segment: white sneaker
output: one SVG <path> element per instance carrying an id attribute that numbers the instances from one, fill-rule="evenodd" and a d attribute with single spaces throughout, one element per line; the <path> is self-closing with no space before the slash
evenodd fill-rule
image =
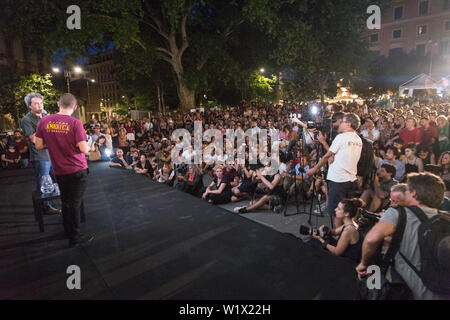
<path id="1" fill-rule="evenodd" d="M 242 207 L 236 207 L 232 210 L 236 213 L 242 213 L 240 212 L 241 210 L 247 208 L 244 206 L 240 206 Z"/>

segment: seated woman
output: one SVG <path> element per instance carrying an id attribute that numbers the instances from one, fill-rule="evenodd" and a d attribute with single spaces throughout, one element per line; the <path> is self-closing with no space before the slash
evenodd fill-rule
<path id="1" fill-rule="evenodd" d="M 361 199 L 357 198 L 345 199 L 340 202 L 335 210 L 337 219 L 342 219 L 343 225 L 336 229 L 332 229 L 329 231 L 329 235 L 326 240 L 320 236 L 316 235 L 312 235 L 313 239 L 307 242 L 314 246 L 320 246 L 334 254 L 334 255 L 348 257 L 356 262 L 360 262 L 363 239 L 360 235 L 353 221 L 358 218 L 360 209 L 366 205 Z M 325 230 L 323 224 L 319 229 L 321 231 Z M 337 239 L 333 238 L 337 236 Z"/>
<path id="2" fill-rule="evenodd" d="M 202 181 L 202 177 L 198 170 L 198 167 L 195 165 L 189 164 L 191 165 L 188 165 L 187 173 L 185 175 L 181 175 L 177 177 L 178 181 L 176 188 L 187 193 L 197 196 L 203 186 Z"/>
<path id="3" fill-rule="evenodd" d="M 93 143 L 91 150 L 91 152 L 96 150 L 97 149 L 99 150 L 101 157 L 99 160 L 103 161 L 107 161 L 111 160 L 110 156 L 112 152 L 112 150 L 107 147 L 106 142 L 106 137 L 104 136 L 100 136 L 97 141 Z"/>
<path id="4" fill-rule="evenodd" d="M 442 153 L 439 159 L 439 167 L 441 168 L 441 172 L 440 176 L 444 182 L 446 187 L 445 193 L 445 197 L 450 197 L 450 151 L 445 151 L 447 152 Z"/>
<path id="5" fill-rule="evenodd" d="M 211 203 L 218 204 L 224 204 L 230 202 L 231 198 L 231 187 L 229 182 L 227 178 L 223 174 L 223 165 L 218 165 L 214 167 L 215 177 L 211 183 L 206 189 L 201 198 Z"/>
<path id="6" fill-rule="evenodd" d="M 238 207 L 234 208 L 234 212 L 239 213 L 245 213 L 249 212 L 253 210 L 272 210 L 276 213 L 280 213 L 283 208 L 282 204 L 285 197 L 285 193 L 283 187 L 283 179 L 278 171 L 271 175 L 263 175 L 261 169 L 257 169 L 255 172 L 256 180 L 261 182 L 264 186 L 266 190 L 266 194 L 261 198 L 257 201 L 251 201 L 249 206 Z M 268 162 L 265 167 L 267 168 L 270 166 L 270 162 Z"/>
<path id="7" fill-rule="evenodd" d="M 146 176 L 151 176 L 153 175 L 153 171 L 150 163 L 147 159 L 147 157 L 144 153 L 140 156 L 140 160 L 137 162 L 135 167 L 134 168 L 135 172 Z"/>
<path id="8" fill-rule="evenodd" d="M 173 186 L 174 179 L 175 173 L 173 169 L 172 171 L 171 165 L 167 163 L 164 163 L 163 167 L 156 172 L 155 174 L 155 178 L 159 183 L 166 184 L 170 186 Z"/>
<path id="9" fill-rule="evenodd" d="M 238 169 L 238 173 L 240 178 L 240 182 L 238 186 L 232 188 L 232 193 L 231 202 L 238 202 L 246 198 L 250 195 L 254 193 L 256 188 L 256 184 L 251 180 L 254 174 L 253 167 L 250 163 L 245 165 L 239 165 Z"/>
<path id="10" fill-rule="evenodd" d="M 422 159 L 416 156 L 415 151 L 416 146 L 414 144 L 410 144 L 405 147 L 405 154 L 406 156 L 402 161 L 405 166 L 405 175 L 412 172 L 423 172 L 423 163 Z"/>

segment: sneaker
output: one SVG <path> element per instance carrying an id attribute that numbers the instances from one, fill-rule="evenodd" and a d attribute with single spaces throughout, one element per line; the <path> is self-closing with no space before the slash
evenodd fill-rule
<path id="1" fill-rule="evenodd" d="M 72 240 L 69 242 L 69 246 L 70 248 L 79 247 L 77 246 L 85 247 L 89 246 L 92 242 L 94 238 L 94 236 L 90 235 L 86 235 L 88 236 L 83 236 L 78 239 L 73 241 Z"/>
<path id="2" fill-rule="evenodd" d="M 242 207 L 237 207 L 232 210 L 236 213 L 246 213 L 247 211 L 245 206 L 240 206 Z"/>
<path id="3" fill-rule="evenodd" d="M 282 212 L 284 206 L 280 204 L 281 205 L 278 205 L 273 208 L 273 212 L 278 214 Z"/>
<path id="4" fill-rule="evenodd" d="M 47 215 L 52 215 L 61 214 L 63 210 L 51 207 L 47 207 L 49 208 L 45 209 L 44 214 Z"/>

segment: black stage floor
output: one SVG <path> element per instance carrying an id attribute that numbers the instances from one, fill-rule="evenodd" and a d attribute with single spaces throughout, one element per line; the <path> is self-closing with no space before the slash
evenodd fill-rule
<path id="1" fill-rule="evenodd" d="M 357 284 L 354 264 L 347 260 L 307 246 L 290 234 L 284 234 L 245 218 L 125 170 L 108 168 L 106 163 L 90 164 L 89 186 L 85 198 L 87 220 L 84 231 L 96 235 L 91 247 L 69 249 L 67 240 L 63 236 L 60 216 L 45 216 L 46 233 L 40 233 L 32 213 L 31 191 L 35 187 L 31 169 L 0 172 L 0 299 L 187 299 L 191 300 L 244 299 L 296 300 L 301 299 L 353 299 Z M 81 290 L 68 290 L 66 284 L 69 275 L 66 271 L 69 265 L 78 265 L 81 270 Z"/>

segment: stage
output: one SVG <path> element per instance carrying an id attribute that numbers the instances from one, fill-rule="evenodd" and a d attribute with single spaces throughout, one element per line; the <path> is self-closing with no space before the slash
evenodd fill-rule
<path id="1" fill-rule="evenodd" d="M 86 233 L 96 235 L 91 247 L 68 249 L 68 241 L 64 238 L 61 216 L 44 216 L 45 232 L 41 234 L 34 219 L 31 196 L 35 184 L 32 170 L 0 171 L 0 299 L 130 299 L 247 300 L 354 299 L 357 288 L 355 264 L 345 258 L 335 257 L 324 251 L 312 248 L 290 233 L 283 233 L 253 220 L 213 205 L 129 171 L 109 168 L 106 163 L 90 164 L 89 186 L 84 198 L 87 221 L 82 230 Z M 66 283 L 69 276 L 66 271 L 70 265 L 79 265 L 81 272 L 81 290 L 68 290 Z M 290 229 L 298 229 L 298 225 L 290 225 Z"/>

